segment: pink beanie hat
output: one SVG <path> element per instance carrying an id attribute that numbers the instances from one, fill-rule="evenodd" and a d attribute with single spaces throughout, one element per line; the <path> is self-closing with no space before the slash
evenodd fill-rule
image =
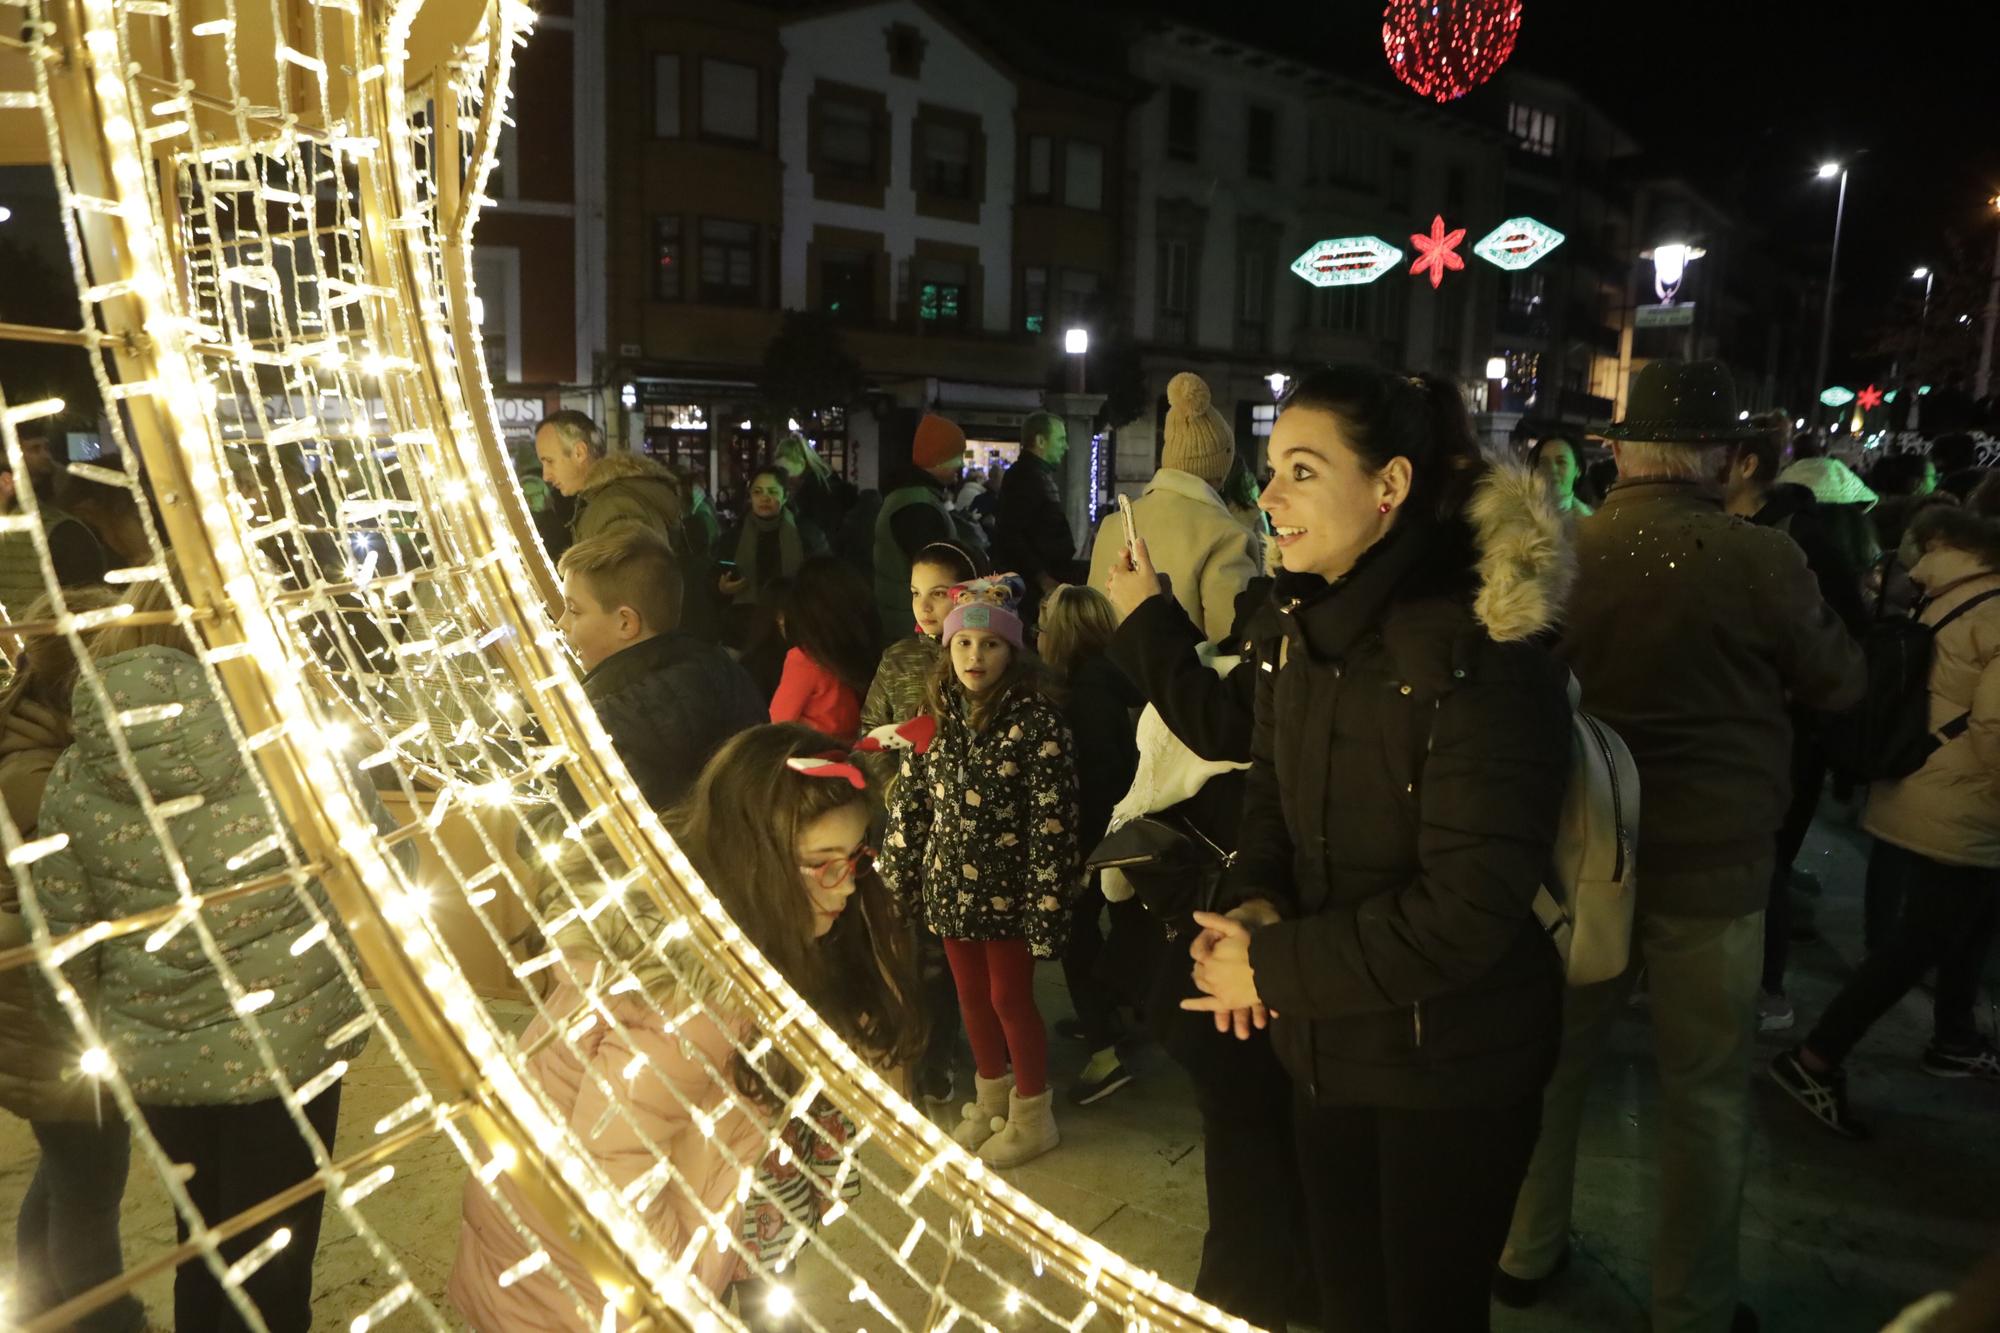
<path id="1" fill-rule="evenodd" d="M 1026 589 L 1018 574 L 1003 573 L 957 585 L 951 591 L 957 603 L 944 621 L 941 632 L 941 641 L 948 646 L 953 636 L 963 628 L 992 632 L 1010 643 L 1017 652 L 1025 649 L 1022 621 L 1012 608 Z"/>

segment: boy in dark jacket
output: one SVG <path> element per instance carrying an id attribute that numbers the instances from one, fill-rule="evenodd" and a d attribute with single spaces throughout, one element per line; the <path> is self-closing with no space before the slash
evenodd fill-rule
<path id="1" fill-rule="evenodd" d="M 559 561 L 565 603 L 559 624 L 585 668 L 584 690 L 650 807 L 659 810 L 678 802 L 691 788 L 709 758 L 733 735 L 768 720 L 764 704 L 749 676 L 722 648 L 679 631 L 684 594 L 681 573 L 665 541 L 649 529 L 629 525 L 572 546 Z"/>

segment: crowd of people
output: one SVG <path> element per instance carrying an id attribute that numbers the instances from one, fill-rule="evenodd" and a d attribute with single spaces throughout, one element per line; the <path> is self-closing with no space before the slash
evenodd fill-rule
<path id="1" fill-rule="evenodd" d="M 1194 1292 L 1257 1326 L 1363 1333 L 1477 1333 L 1494 1301 L 1535 1305 L 1569 1264 L 1582 1106 L 1614 1020 L 1644 990 L 1662 1095 L 1650 1320 L 1657 1333 L 1754 1331 L 1737 1266 L 1756 1036 L 1800 1023 L 1784 986 L 1802 843 L 1824 787 L 1866 792 L 1868 934 L 1864 964 L 1767 1075 L 1827 1130 L 1864 1137 L 1840 1067 L 1870 1026 L 1934 968 L 1936 1032 L 1920 1063 L 1939 1077 L 2000 1079 L 2000 1057 L 1974 1019 L 2000 864 L 2000 488 L 1948 440 L 1925 463 L 1891 455 L 1861 477 L 1772 418 L 1742 419 L 1721 366 L 1655 361 L 1639 373 L 1606 457 L 1565 436 L 1502 459 L 1480 449 L 1455 383 L 1350 364 L 1301 373 L 1276 415 L 1262 487 L 1198 375 L 1170 383 L 1158 472 L 1080 543 L 1063 504 L 1064 421 L 1030 414 L 1005 479 L 966 478 L 964 431 L 927 413 L 877 497 L 845 494 L 803 437 L 782 440 L 726 531 L 696 487 L 650 459 L 612 452 L 588 416 L 560 411 L 536 432 L 545 481 L 574 504 L 558 555 L 562 628 L 615 750 L 746 938 L 849 1045 L 936 1109 L 954 1140 L 998 1171 L 1062 1150 L 1059 1125 L 1132 1082 L 1120 1045 L 1150 1035 L 1188 1076 L 1201 1117 L 1208 1221 Z M 783 1315 L 761 1297 L 762 1268 L 857 1187 L 835 1164 L 856 1128 L 780 1060 L 746 1060 L 752 1026 L 641 904 L 607 934 L 562 908 L 589 867 L 589 834 L 551 864 L 544 904 L 566 962 L 541 1009 L 573 1015 L 588 1003 L 574 978 L 631 967 L 647 992 L 614 993 L 563 1041 L 545 1017 L 521 1036 L 533 1075 L 618 1190 L 671 1161 L 678 1179 L 645 1209 L 654 1237 L 756 1326 Z M 359 1001 L 319 942 L 343 929 L 316 883 L 246 895 L 205 912 L 206 930 L 119 937 L 75 956 L 65 971 L 204 1219 L 218 1220 L 312 1175 L 315 1157 L 271 1077 L 314 1088 L 303 1126 L 330 1145 Z M 281 864 L 217 699 L 181 630 L 107 626 L 85 645 L 103 689 L 83 686 L 66 638 L 30 634 L 0 708 L 0 795 L 22 836 L 78 835 L 34 870 L 35 898 L 53 934 L 164 907 Z M 66 1013 L 17 971 L 0 997 L 0 1104 L 30 1120 L 43 1155 L 19 1222 L 23 1309 L 48 1309 L 117 1274 L 127 1132 L 76 1080 Z M 1559 946 L 1536 911 L 1571 791 L 1578 708 L 1623 739 L 1641 781 L 1629 966 L 1609 982 L 1567 986 Z M 565 1285 L 592 1288 L 571 1232 L 503 1177 L 468 1181 L 449 1297 L 477 1329 L 576 1327 Z M 243 1284 L 273 1330 L 306 1329 L 321 1203 L 312 1197 L 224 1242 L 233 1263 L 282 1223 L 293 1237 Z M 51 553 L 92 542 L 99 564 L 56 562 L 77 609 L 109 559 L 143 559 L 126 514 L 43 503 Z M 231 1297 L 199 1261 L 178 1270 L 176 1328 L 237 1328 Z M 1048 1057 L 1052 1032 L 1085 1054 L 1059 1116 Z M 1034 986 L 1039 962 L 1061 964 L 1074 1014 L 1045 1015 Z M 0 598 L 31 591 L 13 532 L 0 536 Z M 123 1333 L 145 1325 L 129 1298 L 78 1325 Z M 172 851 L 156 837 L 159 801 L 185 801 Z M 671 1036 L 652 1006 L 695 1001 Z"/>

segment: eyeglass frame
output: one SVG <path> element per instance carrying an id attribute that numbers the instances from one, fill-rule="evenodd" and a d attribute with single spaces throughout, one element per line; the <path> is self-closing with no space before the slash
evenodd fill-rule
<path id="1" fill-rule="evenodd" d="M 811 882 L 824 891 L 834 890 L 865 872 L 861 863 L 867 861 L 867 871 L 872 871 L 879 854 L 879 850 L 864 843 L 848 856 L 835 858 L 816 864 L 799 864 L 797 868 L 808 874 Z M 833 867 L 846 867 L 838 876 L 829 882 L 825 876 Z"/>

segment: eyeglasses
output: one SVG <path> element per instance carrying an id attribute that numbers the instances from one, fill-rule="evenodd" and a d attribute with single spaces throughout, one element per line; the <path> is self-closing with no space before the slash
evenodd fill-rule
<path id="1" fill-rule="evenodd" d="M 863 845 L 849 856 L 811 865 L 802 864 L 798 867 L 821 889 L 831 891 L 856 876 L 872 871 L 877 853 L 875 849 Z"/>

